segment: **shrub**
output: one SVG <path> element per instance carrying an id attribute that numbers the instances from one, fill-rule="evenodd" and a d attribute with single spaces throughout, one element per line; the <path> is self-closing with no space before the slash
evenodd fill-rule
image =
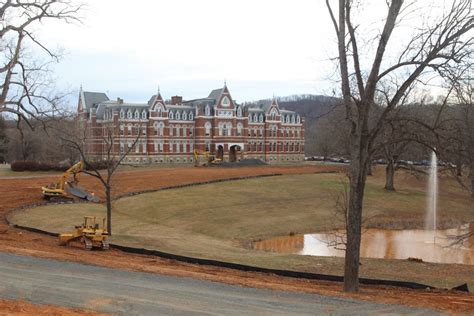
<path id="1" fill-rule="evenodd" d="M 25 171 L 63 171 L 67 170 L 70 166 L 66 165 L 61 165 L 52 163 L 36 161 L 28 160 L 24 160 L 26 161 L 15 161 L 11 163 L 11 170 L 14 171 L 18 172 Z"/>
<path id="2" fill-rule="evenodd" d="M 107 169 L 108 165 L 107 161 L 92 161 L 85 165 L 85 169 L 87 170 L 91 170 L 94 168 L 97 170 L 102 170 Z"/>

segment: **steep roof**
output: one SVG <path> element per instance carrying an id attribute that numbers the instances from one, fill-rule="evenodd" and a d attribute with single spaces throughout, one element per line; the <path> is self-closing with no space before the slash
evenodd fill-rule
<path id="1" fill-rule="evenodd" d="M 91 92 L 83 91 L 83 103 L 85 107 L 85 110 L 88 111 L 92 108 L 98 105 L 98 104 L 109 100 L 108 96 L 104 93 L 96 92 Z"/>
<path id="2" fill-rule="evenodd" d="M 212 90 L 208 97 L 210 99 L 212 99 L 217 100 L 223 92 L 224 89 L 222 88 L 218 89 L 216 89 Z"/>

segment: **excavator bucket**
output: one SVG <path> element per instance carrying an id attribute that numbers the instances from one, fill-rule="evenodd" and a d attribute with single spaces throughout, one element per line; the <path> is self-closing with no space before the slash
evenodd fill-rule
<path id="1" fill-rule="evenodd" d="M 77 187 L 70 187 L 65 189 L 66 192 L 74 196 L 93 202 L 99 202 L 99 198 L 93 195 L 81 188 Z"/>

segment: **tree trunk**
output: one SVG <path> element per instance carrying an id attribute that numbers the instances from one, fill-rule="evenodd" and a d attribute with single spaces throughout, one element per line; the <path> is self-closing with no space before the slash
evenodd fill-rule
<path id="1" fill-rule="evenodd" d="M 395 191 L 394 185 L 394 181 L 395 169 L 394 161 L 391 157 L 389 160 L 388 158 L 386 169 L 386 179 L 385 190 L 391 191 Z"/>
<path id="2" fill-rule="evenodd" d="M 456 175 L 459 177 L 463 176 L 462 175 L 462 164 L 461 159 L 458 159 L 458 160 L 456 164 Z"/>
<path id="3" fill-rule="evenodd" d="M 110 186 L 107 185 L 106 188 L 106 198 L 107 216 L 107 227 L 108 235 L 111 236 L 112 236 L 112 228 L 111 219 L 112 207 L 111 198 L 112 200 L 111 194 L 111 190 Z"/>
<path id="4" fill-rule="evenodd" d="M 470 189 L 471 195 L 471 197 L 474 201 L 474 159 L 471 159 L 470 166 L 469 174 L 471 185 Z"/>
<path id="5" fill-rule="evenodd" d="M 369 163 L 368 166 L 367 176 L 372 176 L 373 174 L 373 164 L 371 163 Z"/>
<path id="6" fill-rule="evenodd" d="M 344 291 L 349 292 L 357 292 L 359 287 L 359 275 L 360 251 L 362 215 L 364 192 L 367 174 L 369 159 L 367 144 L 367 140 L 362 136 L 356 137 L 352 138 L 356 140 L 352 150 L 350 170 L 350 183 L 349 200 L 346 230 L 347 235 L 345 261 L 344 284 Z"/>

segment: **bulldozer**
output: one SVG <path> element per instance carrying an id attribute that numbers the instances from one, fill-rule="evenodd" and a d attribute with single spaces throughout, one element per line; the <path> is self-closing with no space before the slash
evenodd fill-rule
<path id="1" fill-rule="evenodd" d="M 79 187 L 76 185 L 79 183 L 78 176 L 82 171 L 85 165 L 82 160 L 71 167 L 63 173 L 58 182 L 42 187 L 42 194 L 45 199 L 50 200 L 70 200 L 74 196 L 90 201 L 95 202 L 99 202 L 99 199 L 92 193 L 90 193 Z M 69 178 L 72 176 L 72 179 Z"/>
<path id="2" fill-rule="evenodd" d="M 109 245 L 107 240 L 108 232 L 105 227 L 105 218 L 98 218 L 94 216 L 85 216 L 83 225 L 75 226 L 75 230 L 71 233 L 59 234 L 59 245 L 66 246 L 70 245 L 71 243 L 78 242 L 87 250 L 92 250 L 92 248 L 98 248 L 104 250 L 109 249 Z M 98 223 L 101 221 L 102 222 L 102 226 Z"/>
<path id="3" fill-rule="evenodd" d="M 214 155 L 207 151 L 204 152 L 196 150 L 194 151 L 195 165 L 196 167 L 201 166 L 207 166 L 210 164 L 220 164 L 222 161 L 222 159 L 218 158 Z M 205 157 L 205 161 L 203 163 L 201 157 Z"/>

